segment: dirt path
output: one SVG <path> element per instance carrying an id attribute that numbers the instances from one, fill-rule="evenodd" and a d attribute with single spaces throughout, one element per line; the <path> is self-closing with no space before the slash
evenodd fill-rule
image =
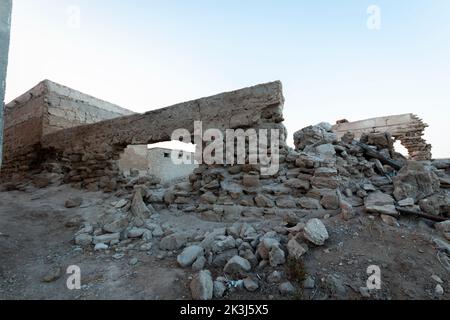
<path id="1" fill-rule="evenodd" d="M 67 223 L 77 215 L 77 210 L 64 209 L 63 202 L 69 194 L 77 191 L 59 187 L 41 190 L 36 193 L 12 192 L 0 193 L 0 258 L 0 299 L 181 299 L 189 296 L 182 279 L 186 277 L 183 271 L 146 254 L 136 253 L 132 255 L 140 260 L 134 267 L 128 263 L 132 257 L 125 255 L 121 260 L 114 260 L 110 254 L 104 253 L 94 255 L 75 250 L 72 241 L 77 228 L 66 228 Z M 67 290 L 66 282 L 69 275 L 65 274 L 67 267 L 72 265 L 80 266 L 81 272 L 82 290 Z M 62 275 L 58 280 L 46 284 L 41 279 L 54 267 L 61 267 Z M 97 194 L 90 194 L 88 199 L 95 203 Z M 100 209 L 97 204 L 87 210 L 95 211 Z"/>

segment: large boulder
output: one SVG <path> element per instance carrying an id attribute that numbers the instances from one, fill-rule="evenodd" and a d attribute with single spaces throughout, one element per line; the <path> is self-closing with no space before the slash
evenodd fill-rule
<path id="1" fill-rule="evenodd" d="M 440 182 L 438 177 L 435 173 L 428 169 L 421 163 L 413 161 L 409 161 L 399 172 L 397 176 L 393 178 L 394 188 L 394 197 L 399 201 L 408 198 L 413 198 L 416 202 L 438 192 L 440 188 Z"/>

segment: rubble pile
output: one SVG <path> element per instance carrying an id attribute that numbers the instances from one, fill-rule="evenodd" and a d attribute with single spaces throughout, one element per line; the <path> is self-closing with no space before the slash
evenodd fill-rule
<path id="1" fill-rule="evenodd" d="M 278 269 L 292 261 L 300 261 L 309 251 L 326 244 L 331 236 L 324 222 L 327 217 L 338 215 L 350 224 L 354 217 L 361 214 L 377 215 L 388 225 L 398 225 L 397 220 L 403 213 L 422 215 L 440 222 L 435 228 L 449 241 L 450 196 L 449 187 L 450 161 L 444 160 L 417 162 L 408 160 L 394 151 L 392 138 L 386 133 L 370 133 L 356 141 L 349 132 L 339 142 L 328 124 L 322 123 L 301 130 L 295 134 L 296 149 L 281 147 L 280 171 L 272 176 L 263 176 L 256 165 L 214 166 L 200 165 L 186 181 L 166 188 L 156 178 L 151 176 L 131 178 L 124 189 L 117 192 L 118 200 L 93 224 L 85 224 L 75 237 L 76 245 L 98 251 L 113 250 L 119 260 L 127 250 L 139 250 L 163 258 L 175 255 L 177 265 L 182 268 L 190 268 L 195 274 L 190 281 L 191 297 L 203 300 L 222 297 L 240 287 L 254 293 L 262 283 L 277 283 L 282 296 L 296 293 L 293 285 Z M 186 215 L 194 215 L 203 220 L 220 223 L 224 226 L 200 233 L 194 226 L 182 231 L 166 223 L 161 223 L 161 215 L 167 212 Z M 302 285 L 311 287 L 311 278 Z M 76 205 L 77 201 L 72 199 L 67 205 Z M 271 224 L 274 218 L 279 223 Z"/>

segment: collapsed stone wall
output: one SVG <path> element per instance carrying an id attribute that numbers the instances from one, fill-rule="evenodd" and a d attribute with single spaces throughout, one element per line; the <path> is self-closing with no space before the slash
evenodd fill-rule
<path id="1" fill-rule="evenodd" d="M 342 121 L 338 122 L 333 128 L 333 130 L 338 136 L 339 139 L 348 132 L 354 134 L 356 138 L 360 138 L 363 133 L 382 133 L 386 132 L 392 135 L 397 140 L 401 142 L 404 147 L 408 150 L 410 158 L 413 160 L 431 160 L 432 156 L 431 152 L 432 146 L 423 139 L 424 130 L 429 126 L 414 114 L 404 114 L 400 115 L 396 115 L 362 120 L 354 122 Z"/>
<path id="2" fill-rule="evenodd" d="M 120 185 L 125 183 L 119 169 L 117 162 L 125 148 L 130 145 L 140 145 L 171 141 L 173 132 L 178 129 L 183 128 L 194 134 L 194 121 L 202 121 L 203 132 L 211 128 L 218 129 L 224 132 L 228 129 L 279 129 L 281 134 L 280 139 L 280 148 L 286 148 L 286 130 L 282 123 L 284 119 L 282 114 L 284 101 L 281 82 L 278 81 L 187 102 L 141 114 L 132 115 L 88 125 L 80 126 L 45 135 L 42 140 L 42 147 L 45 151 L 47 160 L 62 164 L 65 182 L 93 190 L 100 188 L 106 190 L 114 190 Z"/>
<path id="3" fill-rule="evenodd" d="M 35 87 L 6 105 L 5 109 L 4 152 L 4 161 L 1 171 L 2 178 L 10 176 L 15 173 L 22 173 L 39 166 L 43 156 L 41 145 L 42 137 L 47 134 L 84 124 L 94 123 L 102 120 L 115 118 L 125 115 L 134 114 L 129 110 L 125 109 L 47 80 L 44 80 Z"/>

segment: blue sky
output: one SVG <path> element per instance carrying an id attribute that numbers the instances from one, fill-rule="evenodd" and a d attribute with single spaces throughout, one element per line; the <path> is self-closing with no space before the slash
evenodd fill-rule
<path id="1" fill-rule="evenodd" d="M 49 79 L 139 112 L 147 111 L 184 101 L 274 80 L 281 80 L 284 84 L 286 125 L 290 135 L 305 126 L 323 121 L 333 123 L 339 119 L 357 120 L 371 117 L 412 112 L 418 114 L 430 125 L 425 137 L 434 145 L 434 157 L 450 157 L 450 145 L 447 132 L 450 121 L 450 0 L 344 0 L 340 1 L 236 0 L 125 1 L 113 0 L 14 0 L 13 25 L 7 87 L 7 100 L 11 100 L 44 79 Z M 367 9 L 371 4 L 381 8 L 381 31 L 367 29 Z M 80 9 L 79 29 L 70 25 L 72 5 Z"/>

